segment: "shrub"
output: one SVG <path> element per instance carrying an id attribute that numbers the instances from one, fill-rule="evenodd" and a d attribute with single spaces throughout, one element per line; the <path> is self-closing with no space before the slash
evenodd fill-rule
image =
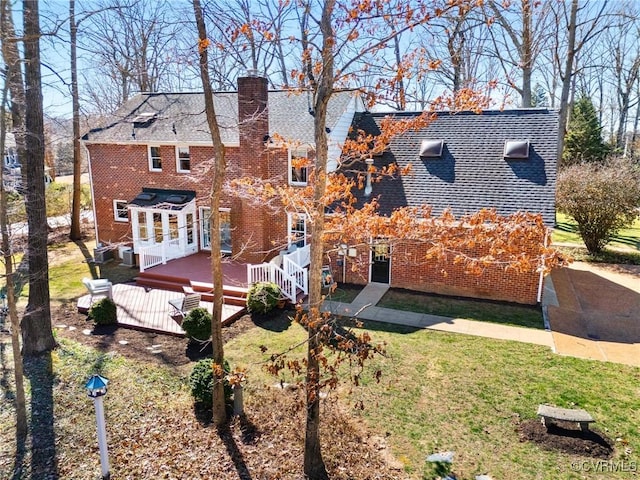
<path id="1" fill-rule="evenodd" d="M 259 282 L 251 285 L 247 294 L 247 307 L 250 312 L 254 312 L 260 314 L 266 314 L 273 310 L 277 305 L 281 297 L 281 292 L 279 287 L 275 283 L 269 282 Z"/>
<path id="2" fill-rule="evenodd" d="M 197 402 L 208 408 L 212 408 L 213 373 L 213 359 L 208 358 L 198 361 L 194 366 L 190 375 L 189 381 L 192 397 Z M 232 401 L 232 396 L 233 390 L 225 378 L 224 385 L 225 404 L 230 404 Z M 230 373 L 230 368 L 228 363 L 225 359 L 224 366 L 225 377 Z"/>
<path id="3" fill-rule="evenodd" d="M 564 168 L 558 175 L 557 188 L 557 203 L 559 210 L 569 215 L 575 219 L 581 237 L 590 254 L 598 254 L 616 233 L 622 228 L 632 223 L 638 214 L 637 209 L 640 205 L 640 169 L 629 160 L 617 159 L 603 164 L 585 163 Z"/>
<path id="4" fill-rule="evenodd" d="M 92 305 L 89 310 L 88 315 L 89 318 L 93 319 L 96 325 L 111 325 L 117 323 L 117 307 L 111 298 L 103 298 Z"/>
<path id="5" fill-rule="evenodd" d="M 211 336 L 211 327 L 212 315 L 208 312 L 206 308 L 199 307 L 190 311 L 184 319 L 181 326 L 189 338 L 201 341 L 207 341 Z"/>

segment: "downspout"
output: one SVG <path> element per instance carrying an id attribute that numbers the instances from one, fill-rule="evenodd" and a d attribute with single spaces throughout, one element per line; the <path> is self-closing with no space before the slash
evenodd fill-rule
<path id="1" fill-rule="evenodd" d="M 84 142 L 82 144 L 86 152 L 87 156 L 87 161 L 89 178 L 91 194 L 91 199 L 92 205 L 94 226 L 96 243 L 96 248 L 99 248 L 98 234 L 97 215 L 95 201 L 95 196 L 93 178 L 92 174 L 91 161 L 90 153 Z"/>
<path id="2" fill-rule="evenodd" d="M 542 299 L 543 286 L 544 280 L 544 255 L 542 255 L 541 262 L 540 274 L 538 290 L 537 299 L 537 303 L 540 304 Z M 544 246 L 546 250 L 548 243 L 548 237 L 549 231 L 548 227 L 545 231 Z"/>

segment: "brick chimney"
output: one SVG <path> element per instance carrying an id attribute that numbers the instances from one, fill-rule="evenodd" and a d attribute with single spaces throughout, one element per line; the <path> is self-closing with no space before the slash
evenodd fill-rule
<path id="1" fill-rule="evenodd" d="M 268 109 L 268 83 L 266 78 L 260 75 L 255 71 L 248 71 L 248 75 L 238 79 L 238 108 L 240 143 L 241 150 L 245 144 L 252 147 L 257 150 L 262 150 L 264 147 L 264 137 L 269 134 Z"/>
<path id="2" fill-rule="evenodd" d="M 265 138 L 269 136 L 268 105 L 268 81 L 256 71 L 248 71 L 246 76 L 238 78 L 238 110 L 239 148 L 236 168 L 241 176 L 251 176 L 265 179 L 269 176 L 267 150 L 265 146 Z M 247 249 L 242 255 L 242 260 L 257 264 L 264 260 L 264 252 L 271 248 L 269 232 L 270 218 L 268 213 L 248 200 L 236 198 L 233 203 L 233 209 L 236 213 L 236 220 L 242 243 L 234 241 L 234 245 L 248 245 Z"/>

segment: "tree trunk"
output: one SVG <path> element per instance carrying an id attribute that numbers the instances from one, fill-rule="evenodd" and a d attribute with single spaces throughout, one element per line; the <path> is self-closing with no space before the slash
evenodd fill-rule
<path id="1" fill-rule="evenodd" d="M 40 36 L 38 0 L 23 0 L 24 30 L 24 44 L 26 99 L 26 178 L 27 182 L 25 196 L 28 227 L 28 243 L 27 250 L 29 270 L 29 299 L 22 322 L 23 350 L 24 355 L 36 355 L 52 350 L 56 345 L 51 326 L 47 244 L 48 228 L 46 213 L 44 171 L 44 134 L 39 42 Z"/>
<path id="2" fill-rule="evenodd" d="M 329 0 L 324 3 L 320 26 L 323 41 L 322 50 L 322 72 L 319 76 L 315 93 L 314 112 L 314 136 L 316 148 L 315 173 L 310 241 L 311 247 L 309 274 L 309 291 L 308 362 L 306 378 L 307 411 L 304 458 L 304 472 L 310 480 L 323 480 L 329 477 L 322 457 L 319 433 L 320 419 L 320 392 L 319 388 L 320 372 L 317 355 L 319 346 L 317 336 L 323 321 L 320 309 L 322 302 L 322 279 L 324 216 L 324 206 L 323 199 L 326 191 L 327 173 L 328 145 L 326 129 L 327 108 L 328 102 L 333 92 L 334 72 L 333 46 L 336 44 L 331 23 L 336 0 Z"/>
<path id="3" fill-rule="evenodd" d="M 18 49 L 13 21 L 11 15 L 10 4 L 10 0 L 1 0 L 2 14 L 0 29 L 2 32 L 2 53 L 4 62 L 6 66 L 6 77 L 11 98 L 11 111 L 12 123 L 16 144 L 17 156 L 20 162 L 26 162 L 25 131 L 24 121 L 25 99 L 24 85 L 21 68 L 21 61 Z M 25 183 L 25 172 L 23 168 L 22 173 L 23 183 Z"/>
<path id="4" fill-rule="evenodd" d="M 204 93 L 206 116 L 212 139 L 215 155 L 215 160 L 210 197 L 211 219 L 210 223 L 211 263 L 213 283 L 213 312 L 211 330 L 211 336 L 214 363 L 219 367 L 214 370 L 213 405 L 213 421 L 218 426 L 225 424 L 227 420 L 224 395 L 224 357 L 221 327 L 223 302 L 223 284 L 222 263 L 220 239 L 220 219 L 219 210 L 223 181 L 226 167 L 225 150 L 221 138 L 213 101 L 213 94 L 208 71 L 207 35 L 200 0 L 193 0 L 194 10 L 199 38 L 200 72 Z"/>
<path id="5" fill-rule="evenodd" d="M 531 92 L 532 90 L 531 83 L 533 63 L 533 50 L 532 28 L 533 2 L 530 0 L 523 0 L 523 25 L 521 51 L 520 53 L 522 61 L 522 83 L 521 100 L 523 108 L 531 108 Z"/>
<path id="6" fill-rule="evenodd" d="M 77 24 L 75 20 L 75 0 L 70 0 L 69 5 L 70 16 L 69 20 L 70 24 L 70 54 L 72 106 L 73 138 L 73 189 L 71 218 L 70 239 L 73 241 L 80 240 L 81 236 L 80 211 L 81 205 L 81 158 L 79 104 L 79 97 L 77 73 Z"/>
<path id="7" fill-rule="evenodd" d="M 8 309 L 0 312 L 5 322 L 7 315 L 10 317 L 13 360 L 14 361 L 16 424 L 16 440 L 19 447 L 25 443 L 27 435 L 27 424 L 26 403 L 24 387 L 24 378 L 22 358 L 20 351 L 20 328 L 16 308 L 13 274 L 13 263 L 12 253 L 8 230 L 7 202 L 7 193 L 4 187 L 3 175 L 4 169 L 0 167 L 0 217 L 1 247 L 4 254 L 4 258 L 6 285 L 6 292 Z M 7 94 L 9 86 L 5 76 L 0 107 L 0 152 L 5 152 L 6 128 L 6 112 L 5 107 L 7 100 Z M 4 15 L 7 3 L 3 0 L 0 7 L 3 11 L 0 15 Z M 3 36 L 0 40 L 3 45 L 6 40 L 3 34 L 7 32 L 2 28 Z M 0 26 L 5 24 L 1 21 Z"/>
<path id="8" fill-rule="evenodd" d="M 568 39 L 567 52 L 562 79 L 562 88 L 559 109 L 558 159 L 562 158 L 564 147 L 564 139 L 566 134 L 569 109 L 569 96 L 572 82 L 575 53 L 575 46 L 577 25 L 576 24 L 578 5 L 578 0 L 572 0 L 570 15 L 568 26 Z"/>

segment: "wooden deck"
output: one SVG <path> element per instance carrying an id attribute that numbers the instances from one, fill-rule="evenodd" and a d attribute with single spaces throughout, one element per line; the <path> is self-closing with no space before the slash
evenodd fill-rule
<path id="1" fill-rule="evenodd" d="M 114 284 L 113 289 L 113 299 L 117 307 L 117 318 L 119 326 L 152 331 L 174 335 L 184 336 L 185 333 L 180 326 L 169 314 L 172 310 L 168 301 L 182 295 L 174 291 L 155 289 L 150 289 L 140 286 L 129 284 Z M 245 307 L 231 305 L 225 305 L 223 311 L 223 325 L 231 322 L 245 312 Z M 77 307 L 80 312 L 87 312 L 90 306 L 90 295 L 86 295 L 78 299 Z M 212 312 L 212 303 L 203 301 L 199 304 Z"/>

